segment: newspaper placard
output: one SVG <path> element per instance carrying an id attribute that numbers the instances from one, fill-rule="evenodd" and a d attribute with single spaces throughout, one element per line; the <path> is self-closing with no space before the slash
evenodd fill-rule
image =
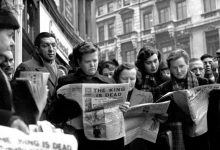
<path id="1" fill-rule="evenodd" d="M 77 101 L 80 105 L 83 111 L 83 126 L 85 135 L 88 139 L 93 140 L 115 140 L 121 138 L 125 136 L 125 132 L 124 119 L 123 114 L 118 106 L 126 101 L 129 87 L 129 83 L 124 83 L 122 84 L 72 84 L 66 85 L 57 90 L 57 94 L 60 94 L 71 100 Z"/>
<path id="2" fill-rule="evenodd" d="M 27 135 L 20 131 L 19 130 L 3 126 L 0 126 L 0 133 L 1 131 L 0 140 L 0 149 L 3 150 L 77 150 L 78 146 L 78 144 L 76 138 L 72 135 L 60 133 L 45 133 L 43 132 L 31 133 Z"/>
<path id="3" fill-rule="evenodd" d="M 126 128 L 125 141 L 125 145 L 129 144 L 131 142 L 135 139 L 137 138 L 141 138 L 151 142 L 155 143 L 157 138 L 158 133 L 160 124 L 159 120 L 157 118 L 158 115 L 162 115 L 167 112 L 168 106 L 169 108 L 170 101 L 164 101 L 166 102 L 154 103 L 149 103 L 141 104 L 130 107 L 126 113 L 125 114 L 125 122 Z"/>

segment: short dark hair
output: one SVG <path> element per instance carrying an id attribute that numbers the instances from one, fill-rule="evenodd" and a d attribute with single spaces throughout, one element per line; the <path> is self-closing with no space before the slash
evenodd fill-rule
<path id="1" fill-rule="evenodd" d="M 114 71 L 113 78 L 117 84 L 118 82 L 119 84 L 119 78 L 122 71 L 126 69 L 129 70 L 136 68 L 134 67 L 136 66 L 130 63 L 125 62 L 123 63 L 117 67 L 118 68 Z"/>
<path id="2" fill-rule="evenodd" d="M 205 54 L 200 57 L 200 58 L 202 61 L 207 58 L 213 58 L 213 56 L 208 54 Z"/>
<path id="3" fill-rule="evenodd" d="M 100 48 L 95 44 L 91 42 L 83 42 L 79 44 L 73 48 L 73 60 L 77 68 L 78 66 L 79 68 L 78 60 L 80 61 L 82 60 L 82 56 L 86 54 L 93 53 L 97 51 L 99 52 L 100 50 Z"/>
<path id="4" fill-rule="evenodd" d="M 105 68 L 108 68 L 109 70 L 113 70 L 117 67 L 115 63 L 114 62 L 109 60 L 110 61 L 101 61 L 99 64 L 99 73 L 102 74 L 104 73 L 102 73 Z"/>
<path id="5" fill-rule="evenodd" d="M 54 34 L 52 33 L 46 32 L 43 32 L 39 33 L 35 39 L 34 44 L 35 46 L 39 47 L 41 43 L 41 39 L 43 38 L 47 38 L 52 37 L 56 40 L 56 38 Z"/>
<path id="6" fill-rule="evenodd" d="M 10 10 L 4 9 L 1 8 L 0 11 L 0 29 L 15 29 L 13 30 L 19 29 L 20 26 L 17 20 L 14 15 Z"/>
<path id="7" fill-rule="evenodd" d="M 182 57 L 183 57 L 187 65 L 188 63 L 189 65 L 189 55 L 188 54 L 185 50 L 181 49 L 177 49 L 177 50 L 172 51 L 167 58 L 167 64 L 170 69 L 170 63 L 172 60 L 176 60 Z"/>
<path id="8" fill-rule="evenodd" d="M 156 48 L 148 46 L 145 46 L 141 48 L 137 56 L 137 60 L 135 64 L 138 69 L 140 70 L 144 69 L 144 62 L 150 57 L 155 54 L 156 54 L 160 63 L 161 59 L 161 55 L 159 51 L 159 50 L 156 49 Z"/>
<path id="9" fill-rule="evenodd" d="M 197 58 L 191 58 L 189 61 L 189 63 L 197 61 L 201 61 L 201 59 Z"/>

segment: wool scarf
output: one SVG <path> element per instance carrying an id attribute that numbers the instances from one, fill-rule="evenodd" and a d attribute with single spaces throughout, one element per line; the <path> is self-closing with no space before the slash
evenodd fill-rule
<path id="1" fill-rule="evenodd" d="M 182 82 L 177 82 L 177 79 L 172 75 L 171 74 L 171 78 L 173 89 L 174 91 L 186 89 L 189 89 L 199 86 L 199 85 L 196 75 L 190 71 L 188 71 L 185 80 L 184 78 Z"/>

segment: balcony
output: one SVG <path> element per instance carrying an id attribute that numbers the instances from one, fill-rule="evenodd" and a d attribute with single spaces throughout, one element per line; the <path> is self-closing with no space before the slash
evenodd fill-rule
<path id="1" fill-rule="evenodd" d="M 175 26 L 179 26 L 183 25 L 188 24 L 191 22 L 191 18 L 184 18 L 186 19 L 179 20 L 175 22 Z"/>
<path id="2" fill-rule="evenodd" d="M 107 40 L 99 42 L 98 44 L 97 42 L 98 46 L 102 47 L 105 46 L 112 44 L 114 44 L 116 39 L 117 38 L 113 38 L 108 40 Z"/>
<path id="3" fill-rule="evenodd" d="M 161 32 L 168 31 L 170 27 L 171 28 L 175 26 L 175 25 L 173 21 L 167 21 L 169 22 L 162 23 L 154 26 L 155 32 L 157 33 Z"/>
<path id="4" fill-rule="evenodd" d="M 217 9 L 215 10 L 201 14 L 202 17 L 206 19 L 207 18 L 213 17 L 220 16 L 220 9 Z"/>
<path id="5" fill-rule="evenodd" d="M 121 40 L 133 38 L 131 37 L 137 37 L 137 32 L 135 31 L 134 31 L 120 35 L 117 36 L 121 39 Z"/>
<path id="6" fill-rule="evenodd" d="M 140 33 L 143 35 L 147 35 L 151 33 L 151 28 L 144 30 Z"/>

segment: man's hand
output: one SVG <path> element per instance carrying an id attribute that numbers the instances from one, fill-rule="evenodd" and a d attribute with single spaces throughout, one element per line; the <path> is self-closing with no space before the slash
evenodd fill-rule
<path id="1" fill-rule="evenodd" d="M 15 128 L 27 134 L 29 134 L 29 129 L 27 125 L 20 119 L 19 118 L 14 120 L 13 120 L 10 126 L 10 127 Z"/>

